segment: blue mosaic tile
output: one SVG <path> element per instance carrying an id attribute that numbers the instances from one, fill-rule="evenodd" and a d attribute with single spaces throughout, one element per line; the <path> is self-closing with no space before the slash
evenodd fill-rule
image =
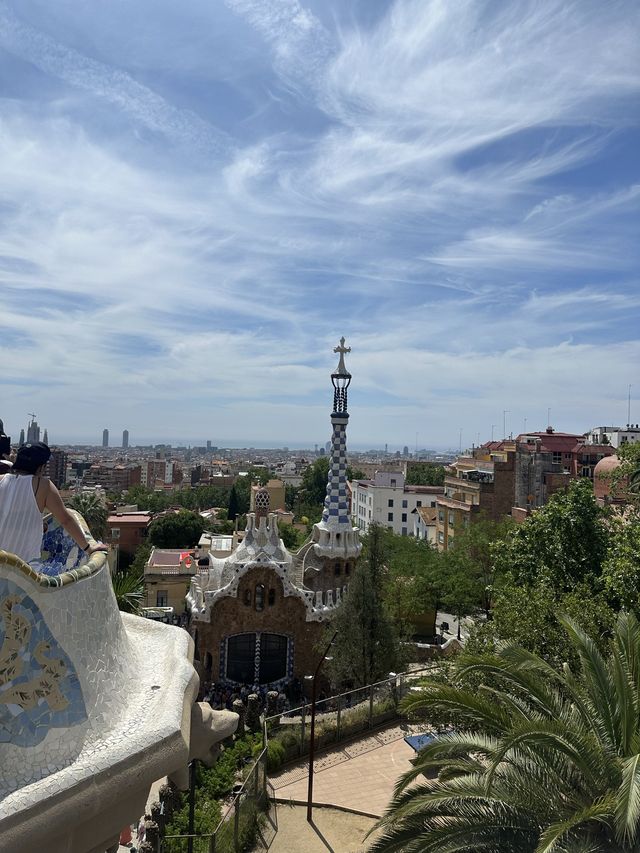
<path id="1" fill-rule="evenodd" d="M 24 747 L 33 746 L 41 742 L 52 728 L 67 728 L 88 719 L 80 684 L 73 663 L 52 635 L 39 609 L 20 587 L 7 579 L 0 577 L 0 743 L 5 742 Z"/>
<path id="2" fill-rule="evenodd" d="M 55 577 L 62 573 L 78 567 L 85 557 L 84 553 L 68 535 L 58 521 L 50 518 L 47 523 L 47 528 L 43 537 L 41 562 L 33 566 L 41 573 L 51 577 Z"/>

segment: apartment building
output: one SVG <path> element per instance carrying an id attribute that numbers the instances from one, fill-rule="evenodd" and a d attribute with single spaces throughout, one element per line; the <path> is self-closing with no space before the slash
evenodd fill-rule
<path id="1" fill-rule="evenodd" d="M 399 535 L 414 535 L 415 520 L 412 514 L 416 508 L 423 507 L 435 508 L 437 497 L 443 494 L 443 488 L 439 486 L 426 486 L 406 485 L 404 476 L 401 472 L 377 471 L 372 480 L 360 480 L 351 482 L 351 517 L 354 525 L 366 533 L 370 524 L 376 523 L 389 528 Z"/>

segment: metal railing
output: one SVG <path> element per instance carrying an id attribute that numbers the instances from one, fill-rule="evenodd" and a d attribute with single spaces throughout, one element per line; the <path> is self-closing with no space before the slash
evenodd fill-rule
<path id="1" fill-rule="evenodd" d="M 375 728 L 398 717 L 398 704 L 411 688 L 412 682 L 437 668 L 438 664 L 434 663 L 417 670 L 393 675 L 379 682 L 316 701 L 316 750 L 353 737 L 361 733 Z M 283 747 L 282 763 L 286 763 L 307 753 L 309 749 L 309 736 L 311 704 L 305 703 L 299 707 L 265 718 L 266 737 L 270 740 L 279 739 Z"/>
<path id="2" fill-rule="evenodd" d="M 213 833 L 201 835 L 167 835 L 159 841 L 159 853 L 242 853 L 252 847 L 260 831 L 260 814 L 266 812 L 270 799 L 268 795 L 268 783 L 266 769 L 266 757 L 267 751 L 265 746 L 249 771 L 243 783 L 233 793 L 231 802 Z"/>
<path id="3" fill-rule="evenodd" d="M 268 740 L 278 740 L 283 744 L 283 762 L 293 760 L 307 753 L 309 748 L 311 705 L 306 703 L 298 707 L 263 719 L 264 747 L 241 785 L 233 792 L 231 802 L 218 825 L 212 833 L 200 835 L 167 835 L 159 839 L 159 853 L 242 853 L 250 848 L 266 834 L 277 829 L 273 791 L 267 777 Z M 413 682 L 437 668 L 437 663 L 413 671 L 396 674 L 379 682 L 316 701 L 316 749 L 320 749 L 378 727 L 398 717 L 398 704 L 411 688 Z"/>

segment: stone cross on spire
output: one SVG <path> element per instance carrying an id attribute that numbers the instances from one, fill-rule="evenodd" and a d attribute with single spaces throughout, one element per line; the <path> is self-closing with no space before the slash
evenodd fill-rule
<path id="1" fill-rule="evenodd" d="M 340 345 L 334 348 L 334 352 L 340 354 L 338 366 L 335 373 L 344 375 L 348 374 L 345 364 L 344 359 L 344 355 L 351 352 L 351 347 L 344 347 L 345 339 L 343 335 L 340 340 Z"/>

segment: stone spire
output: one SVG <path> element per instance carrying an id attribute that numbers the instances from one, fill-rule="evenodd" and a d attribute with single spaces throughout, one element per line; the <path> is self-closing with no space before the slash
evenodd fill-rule
<path id="1" fill-rule="evenodd" d="M 346 429 L 349 418 L 347 393 L 352 377 L 345 365 L 344 356 L 351 351 L 351 347 L 345 347 L 345 340 L 343 336 L 338 346 L 334 348 L 334 352 L 339 354 L 339 363 L 331 378 L 334 390 L 333 409 L 331 416 L 332 432 L 330 465 L 322 521 L 314 525 L 313 538 L 316 553 L 320 556 L 331 557 L 357 557 L 361 549 L 358 531 L 352 524 L 349 515 L 347 492 L 347 482 Z"/>

